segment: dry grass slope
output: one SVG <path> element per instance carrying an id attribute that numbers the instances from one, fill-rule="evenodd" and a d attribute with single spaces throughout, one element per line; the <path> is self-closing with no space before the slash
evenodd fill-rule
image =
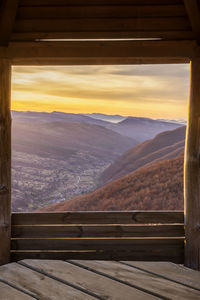
<path id="1" fill-rule="evenodd" d="M 159 161 L 174 158 L 184 153 L 185 136 L 185 132 L 186 128 L 184 126 L 171 131 L 166 131 L 159 134 L 154 138 L 146 141 L 130 149 L 123 154 L 114 161 L 101 175 L 99 181 L 99 186 L 104 185 L 109 182 L 119 178 L 132 172 L 140 168 Z"/>
<path id="2" fill-rule="evenodd" d="M 117 180 L 112 182 L 101 188 L 93 192 L 86 195 L 74 198 L 71 200 L 62 202 L 42 209 L 42 211 L 91 211 L 112 210 L 110 211 L 119 210 L 183 210 L 183 155 L 182 155 L 175 158 L 156 163 L 142 168 Z"/>

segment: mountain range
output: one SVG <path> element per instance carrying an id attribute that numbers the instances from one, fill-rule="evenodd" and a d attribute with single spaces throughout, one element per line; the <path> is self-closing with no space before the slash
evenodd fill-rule
<path id="1" fill-rule="evenodd" d="M 45 207 L 40 211 L 61 211 L 65 210 L 69 211 L 84 210 L 94 211 L 103 210 L 138 210 L 142 209 L 157 210 L 166 210 L 183 209 L 183 158 L 186 128 L 183 126 L 172 131 L 168 131 L 158 134 L 155 138 L 133 147 L 118 158 L 102 173 L 99 180 L 102 186 L 89 194 L 76 197 L 68 201 L 65 201 L 55 205 Z"/>
<path id="2" fill-rule="evenodd" d="M 121 134 L 122 135 L 132 138 L 140 143 L 146 140 L 150 139 L 154 137 L 159 133 L 166 131 L 172 130 L 182 126 L 182 124 L 173 122 L 162 121 L 158 120 L 154 120 L 149 118 L 129 117 L 124 120 L 116 124 L 109 125 L 109 128 Z"/>
<path id="3" fill-rule="evenodd" d="M 13 149 L 17 151 L 39 155 L 45 157 L 60 159 L 68 159 L 72 155 L 76 154 L 79 151 L 85 151 L 96 157 L 109 161 L 115 158 L 134 145 L 136 145 L 136 141 L 128 137 L 124 136 L 105 127 L 94 124 L 79 122 L 71 122 L 55 121 L 38 123 L 40 122 L 29 122 L 27 127 L 27 122 L 21 121 L 13 120 Z"/>
<path id="4" fill-rule="evenodd" d="M 179 129 L 181 125 L 177 123 L 164 121 L 158 121 L 150 119 L 129 117 L 116 123 L 107 121 L 112 117 L 115 119 L 124 116 L 107 116 L 107 120 L 105 120 L 105 115 L 99 114 L 90 115 L 55 112 L 50 113 L 42 112 L 23 112 L 13 111 L 12 144 L 12 184 L 13 198 L 12 205 L 14 211 L 31 211 L 46 206 L 64 201 L 83 194 L 89 193 L 101 185 L 113 180 L 117 177 L 111 173 L 118 169 L 114 166 L 118 164 L 123 168 L 125 173 L 121 174 L 119 170 L 116 172 L 116 176 L 122 176 L 137 169 L 142 166 L 142 155 L 148 164 L 148 160 L 145 156 L 145 150 L 141 151 L 140 159 L 136 158 L 137 162 L 130 164 L 130 168 L 125 167 L 123 155 L 127 153 L 136 147 L 139 149 L 145 148 L 140 142 L 147 138 L 153 140 L 156 132 L 175 128 Z M 174 151 L 179 151 L 176 145 L 172 144 L 165 147 L 174 147 Z M 180 147 L 183 145 L 183 141 L 179 139 Z M 159 144 L 159 139 L 155 143 Z"/>
<path id="5" fill-rule="evenodd" d="M 125 151 L 137 143 L 132 139 L 99 125 L 83 122 L 73 122 L 53 121 L 44 122 L 43 118 L 41 122 L 34 119 L 13 119 L 12 136 L 12 184 L 13 198 L 12 205 L 14 211 L 26 211 L 33 210 L 45 204 L 55 203 L 92 190 L 96 187 L 96 182 L 99 175 L 110 163 Z"/>
<path id="6" fill-rule="evenodd" d="M 102 126 L 108 129 L 133 139 L 136 143 L 140 143 L 148 139 L 155 137 L 159 133 L 165 131 L 174 129 L 182 126 L 182 124 L 178 122 L 167 121 L 150 119 L 150 118 L 129 117 L 125 118 L 122 116 L 116 116 L 122 120 L 116 123 L 107 120 L 117 117 L 111 115 L 107 115 L 107 119 L 104 114 L 91 114 L 86 115 L 82 114 L 78 114 L 59 112 L 55 111 L 51 113 L 43 112 L 28 112 L 12 111 L 13 121 L 17 120 L 30 123 L 47 123 L 52 122 L 81 123 L 85 123 L 93 125 L 97 125 Z M 99 117 L 97 119 L 96 115 Z"/>
<path id="7" fill-rule="evenodd" d="M 119 178 L 140 168 L 153 163 L 163 160 L 165 160 L 176 157 L 184 153 L 185 135 L 186 128 L 187 127 L 183 126 L 171 131 L 163 132 L 159 134 L 154 138 L 146 141 L 130 149 L 116 159 L 101 175 L 99 179 L 99 184 L 103 185 L 111 181 Z"/>

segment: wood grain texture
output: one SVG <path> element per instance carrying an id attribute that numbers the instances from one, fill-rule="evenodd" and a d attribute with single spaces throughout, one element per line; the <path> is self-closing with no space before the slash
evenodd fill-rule
<path id="1" fill-rule="evenodd" d="M 158 251 L 155 252 L 155 248 L 148 251 L 145 251 L 142 247 L 138 250 L 127 250 L 129 249 L 121 250 L 115 249 L 109 250 L 98 250 L 100 251 L 91 250 L 69 251 L 71 250 L 65 251 L 50 251 L 40 250 L 36 251 L 22 250 L 11 250 L 11 261 L 17 261 L 25 259 L 63 260 L 67 260 L 71 259 L 78 260 L 104 260 L 115 261 L 126 260 L 131 261 L 129 260 L 136 261 L 154 261 L 152 262 L 164 261 L 182 264 L 184 260 L 183 253 L 183 242 L 180 248 L 165 247 L 164 251 L 162 251 L 164 247 Z"/>
<path id="2" fill-rule="evenodd" d="M 12 250 L 11 252 L 12 260 L 15 261 L 26 258 L 51 259 L 75 259 L 132 260 L 171 261 L 180 263 L 183 262 L 183 245 L 184 240 L 183 217 L 183 212 L 146 212 L 80 212 L 58 213 L 16 213 L 12 214 Z M 146 223 L 148 224 L 157 223 L 157 225 L 137 225 Z"/>
<path id="3" fill-rule="evenodd" d="M 99 239 L 74 239 L 26 239 L 12 240 L 11 245 L 11 249 L 12 260 L 17 260 L 26 258 L 49 259 L 89 259 L 94 260 L 98 259 L 105 260 L 127 260 L 150 261 L 171 261 L 177 263 L 183 263 L 183 258 L 184 242 L 182 238 L 166 239 L 121 239 L 123 238 L 115 239 L 108 239 L 103 238 Z"/>
<path id="4" fill-rule="evenodd" d="M 73 32 L 80 31 L 78 32 L 93 31 L 116 31 L 144 31 L 153 30 L 155 31 L 159 28 L 160 31 L 173 30 L 187 30 L 191 29 L 190 23 L 187 18 L 183 17 L 177 17 L 169 18 L 109 18 L 99 19 L 95 18 L 65 19 L 44 19 L 46 18 L 38 19 L 26 19 L 22 20 L 20 19 L 16 20 L 14 28 L 14 32 L 36 32 L 40 31 L 45 32 Z"/>
<path id="5" fill-rule="evenodd" d="M 87 226 L 76 226 L 72 225 L 62 226 L 46 226 L 45 225 L 41 226 L 12 226 L 12 238 L 66 238 L 71 237 L 78 238 L 91 237 L 95 238 L 100 237 L 159 237 L 184 237 L 184 225 L 163 225 L 158 225 L 153 226 L 149 225 L 144 226 L 136 225 L 99 225 L 97 226 L 93 225 Z"/>
<path id="6" fill-rule="evenodd" d="M 11 69 L 10 62 L 5 59 L 0 60 L 0 265 L 4 264 L 9 262 L 10 251 L 10 247 L 11 215 L 11 120 L 10 111 L 11 75 Z"/>
<path id="7" fill-rule="evenodd" d="M 180 289 L 180 285 L 174 282 L 171 282 L 166 280 L 137 269 L 121 264 L 117 262 L 95 261 L 74 261 L 73 264 L 82 266 L 91 271 L 103 274 L 110 276 L 115 280 L 120 280 L 125 283 L 137 286 L 155 294 L 162 299 L 182 299 L 186 300 L 190 299 L 197 300 L 200 294 L 199 291 L 194 290 L 190 288 L 183 286 L 182 285 Z"/>
<path id="8" fill-rule="evenodd" d="M 200 83 L 200 58 L 192 59 L 191 66 L 190 95 L 189 106 L 189 114 L 186 138 L 185 166 L 184 196 L 185 198 L 185 224 L 186 234 L 185 257 L 185 266 L 195 269 L 200 270 Z"/>
<path id="9" fill-rule="evenodd" d="M 192 0 L 194 1 L 188 0 L 184 0 L 184 4 L 190 21 L 192 29 L 196 37 L 198 44 L 200 44 L 200 4 L 198 0 Z"/>
<path id="10" fill-rule="evenodd" d="M 142 292 L 135 288 L 125 285 L 113 280 L 86 270 L 72 264 L 66 262 L 55 260 L 57 261 L 25 260 L 20 262 L 41 272 L 45 274 L 49 274 L 50 276 L 54 276 L 60 280 L 74 283 L 81 288 L 83 288 L 96 295 L 102 299 L 109 299 L 118 300 L 125 299 L 130 300 L 135 299 L 139 300 L 150 299 L 157 299 L 157 298 L 147 293 Z"/>
<path id="11" fill-rule="evenodd" d="M 4 300 L 32 300 L 34 299 L 30 296 L 21 292 L 16 289 L 12 287 L 7 284 L 0 282 L 0 289 L 1 299 Z"/>
<path id="12" fill-rule="evenodd" d="M 0 267 L 0 288 L 2 300 L 21 300 L 32 299 L 43 300 L 50 299 L 55 300 L 60 299 L 64 300 L 97 299 L 104 300 L 108 299 L 119 300 L 123 299 L 132 300 L 147 300 L 152 299 L 177 300 L 181 299 L 186 300 L 190 299 L 195 300 L 199 299 L 200 295 L 199 279 L 200 273 L 184 267 L 167 262 L 158 262 L 154 263 L 146 262 L 137 262 L 91 261 L 83 260 L 77 261 L 43 260 L 27 259 L 16 263 L 9 264 Z"/>
<path id="13" fill-rule="evenodd" d="M 113 251 L 111 250 L 120 251 L 124 251 L 127 249 L 130 251 L 138 251 L 140 250 L 145 252 L 152 251 L 156 253 L 163 251 L 168 247 L 170 249 L 182 249 L 183 245 L 183 238 L 165 238 L 167 239 L 157 238 L 159 239 L 151 238 L 147 239 L 143 238 L 139 239 L 140 238 L 104 238 L 90 239 L 84 238 L 82 239 L 69 238 L 65 239 L 12 239 L 11 244 L 11 250 L 56 250 L 60 251 L 65 250 L 106 250 Z"/>
<path id="14" fill-rule="evenodd" d="M 148 272 L 153 275 L 154 274 L 165 278 L 171 281 L 173 281 L 190 287 L 200 291 L 200 284 L 199 286 L 200 278 L 200 272 L 192 270 L 181 265 L 165 262 L 145 262 L 127 261 L 124 263 L 126 263 L 133 266 Z M 133 271 L 135 270 L 134 268 Z"/>
<path id="15" fill-rule="evenodd" d="M 7 46 L 9 43 L 12 31 L 14 26 L 15 20 L 18 4 L 18 0 L 1 0 L 0 5 L 0 45 L 5 46 Z"/>
<path id="16" fill-rule="evenodd" d="M 34 299 L 39 299 L 43 300 L 48 299 L 52 299 L 75 300 L 73 299 L 82 300 L 88 299 L 91 300 L 95 298 L 77 289 L 48 277 L 41 274 L 18 264 L 14 263 L 0 267 L 0 278 L 12 284 L 28 293 L 32 294 Z M 13 295 L 14 298 L 14 292 Z M 8 299 L 3 299 L 6 300 Z"/>
<path id="17" fill-rule="evenodd" d="M 115 5 L 111 6 L 107 5 L 95 6 L 96 5 L 88 6 L 71 6 L 66 6 L 33 6 L 19 7 L 17 15 L 17 19 L 40 19 L 44 18 L 49 19 L 76 18 L 117 18 L 152 17 L 181 17 L 186 15 L 185 9 L 183 5 L 156 5 L 152 6 L 150 5 L 146 6 L 146 5 L 141 6 L 135 5 Z"/>
<path id="18" fill-rule="evenodd" d="M 69 212 L 41 213 L 12 213 L 12 225 L 36 225 L 61 224 L 59 225 L 68 224 L 113 224 L 171 224 L 178 223 L 183 224 L 184 220 L 184 216 L 182 211 L 127 211 L 121 212 Z"/>
<path id="19" fill-rule="evenodd" d="M 138 62 L 142 63 L 146 59 L 149 63 L 154 62 L 158 62 L 168 63 L 171 61 L 177 61 L 184 62 L 196 55 L 200 51 L 200 47 L 197 47 L 196 42 L 189 40 L 191 41 L 85 41 L 51 42 L 39 42 L 35 43 L 31 42 L 16 42 L 10 43 L 9 48 L 0 48 L 0 57 L 7 57 L 11 59 L 13 64 L 25 64 L 29 65 L 37 63 L 40 64 L 50 64 L 50 60 L 55 66 L 59 60 L 63 62 L 64 60 L 78 65 L 82 60 L 90 64 L 109 64 L 114 62 L 118 64 L 131 63 Z"/>
<path id="20" fill-rule="evenodd" d="M 195 57 L 199 54 L 200 56 L 200 47 L 197 46 L 195 41 L 190 40 L 186 41 L 126 41 L 128 40 L 118 41 L 76 41 L 36 42 L 11 42 L 8 47 L 0 47 L 0 57 L 5 58 L 9 58 L 13 64 L 40 65 L 75 64 L 119 64 L 164 63 L 184 63 L 189 62 L 191 58 Z"/>

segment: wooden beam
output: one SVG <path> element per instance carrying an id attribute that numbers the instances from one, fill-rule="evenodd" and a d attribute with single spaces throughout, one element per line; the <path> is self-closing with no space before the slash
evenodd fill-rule
<path id="1" fill-rule="evenodd" d="M 198 44 L 200 44 L 200 5 L 198 1 L 199 0 L 184 0 L 185 7 L 191 23 L 192 29 L 196 37 Z"/>
<path id="2" fill-rule="evenodd" d="M 53 226 L 43 225 L 25 226 L 27 225 L 17 226 L 12 226 L 12 238 L 67 238 L 71 237 L 76 238 L 95 238 L 99 237 L 103 238 L 108 237 L 184 237 L 184 228 L 183 224 L 175 224 L 139 225 L 107 225 L 104 224 L 100 225 L 60 225 Z"/>
<path id="3" fill-rule="evenodd" d="M 148 38 L 146 39 L 158 38 L 166 40 L 195 40 L 195 35 L 191 30 L 183 31 L 161 31 L 158 29 L 154 31 L 147 30 L 149 31 L 119 31 L 115 32 L 111 31 L 105 31 L 97 32 L 91 31 L 83 32 L 79 31 L 75 32 L 33 32 L 18 32 L 20 33 L 13 32 L 11 38 L 12 41 L 37 41 L 41 39 L 55 39 L 53 40 L 63 39 L 67 40 L 72 39 L 126 39 L 143 39 Z"/>
<path id="4" fill-rule="evenodd" d="M 0 265 L 5 264 L 9 262 L 10 240 L 11 223 L 10 218 L 11 220 L 11 128 L 10 105 L 10 98 L 11 88 L 10 84 L 11 80 L 11 66 L 9 60 L 5 59 L 1 59 L 0 62 Z"/>
<path id="5" fill-rule="evenodd" d="M 13 259 L 17 258 L 16 255 L 20 258 L 21 253 L 23 258 L 29 259 L 31 254 L 33 258 L 50 259 L 72 259 L 72 257 L 75 259 L 95 259 L 126 260 L 159 261 L 170 261 L 178 263 L 183 263 L 184 242 L 184 238 L 164 238 L 166 239 L 158 238 L 134 238 L 136 239 L 128 238 L 101 238 L 89 239 L 85 238 L 81 239 L 72 238 L 58 239 L 44 239 L 12 239 L 11 244 L 11 254 Z M 62 257 L 58 257 L 61 253 Z M 90 256 L 87 256 L 88 252 Z M 13 256 L 14 253 L 15 258 Z"/>
<path id="6" fill-rule="evenodd" d="M 79 64 L 83 61 L 90 64 L 109 64 L 114 62 L 118 64 L 139 62 L 143 63 L 146 59 L 149 63 L 159 61 L 163 63 L 171 61 L 177 61 L 186 62 L 197 53 L 198 48 L 195 42 L 191 41 L 110 41 L 103 42 L 99 41 L 80 41 L 75 42 L 51 42 L 19 43 L 10 43 L 8 48 L 4 47 L 0 48 L 0 57 L 6 57 L 11 59 L 13 64 L 47 64 L 47 62 L 56 65 L 60 60 L 63 64 L 65 60 L 70 63 L 75 64 Z"/>
<path id="7" fill-rule="evenodd" d="M 36 0 L 38 1 L 32 0 L 20 0 L 20 5 L 23 6 L 41 6 L 45 5 L 49 6 L 53 5 L 57 5 L 61 6 L 66 5 L 72 5 L 76 6 L 83 5 L 87 6 L 90 5 L 141 5 L 158 5 L 163 4 L 161 5 L 178 4 L 182 4 L 182 0 L 131 0 Z"/>
<path id="8" fill-rule="evenodd" d="M 79 31 L 83 32 L 92 31 L 96 32 L 109 31 L 113 32 L 122 31 L 155 31 L 159 29 L 161 31 L 167 31 L 172 30 L 176 31 L 191 30 L 190 21 L 185 17 L 164 17 L 155 18 L 151 17 L 147 18 L 106 18 L 102 19 L 92 18 L 76 18 L 69 19 L 65 18 L 61 19 L 46 19 L 45 17 L 41 19 L 18 19 L 15 24 L 14 32 L 36 32 L 40 31 L 45 32 L 75 32 Z"/>
<path id="9" fill-rule="evenodd" d="M 89 251 L 73 251 L 43 251 L 45 250 L 37 251 L 11 251 L 11 261 L 17 261 L 25 259 L 37 259 L 60 260 L 67 260 L 71 259 L 78 260 L 112 260 L 120 261 L 118 260 L 141 261 L 170 261 L 179 264 L 183 264 L 183 240 L 181 245 L 178 247 L 174 247 L 163 245 L 161 248 L 160 245 L 156 244 L 150 249 L 143 245 L 142 246 L 139 251 L 135 248 L 128 250 L 130 249 L 126 246 L 126 250 L 119 250 L 115 251 L 113 244 L 112 250 L 102 251 L 104 250 L 96 251 L 95 250 Z M 156 251 L 155 249 L 160 249 Z"/>
<path id="10" fill-rule="evenodd" d="M 148 251 L 147 247 L 156 253 L 160 251 L 163 245 L 162 251 L 166 251 L 165 246 L 171 246 L 171 249 L 176 250 L 176 247 L 183 247 L 183 238 L 96 238 L 92 239 L 82 238 L 70 238 L 58 239 L 60 238 L 52 239 L 53 238 L 48 239 L 42 238 L 44 239 L 12 239 L 11 244 L 11 249 L 20 251 L 25 250 L 48 250 L 52 251 L 75 250 L 86 250 L 84 251 L 91 250 L 108 250 L 112 251 L 123 250 L 132 250 Z"/>
<path id="11" fill-rule="evenodd" d="M 183 211 L 113 211 L 115 212 L 109 211 L 96 212 L 92 211 L 90 212 L 79 211 L 73 212 L 35 213 L 12 213 L 12 225 L 37 225 L 58 224 L 62 225 L 67 224 L 105 224 L 153 224 L 168 224 L 183 223 Z"/>
<path id="12" fill-rule="evenodd" d="M 15 20 L 17 8 L 18 6 L 18 0 L 3 0 L 1 1 L 0 10 L 0 45 L 5 46 L 7 46 L 10 40 L 11 35 L 13 28 Z"/>
<path id="13" fill-rule="evenodd" d="M 191 59 L 183 58 L 160 58 L 156 59 L 150 58 L 117 58 L 111 59 L 106 58 L 88 59 L 61 59 L 57 58 L 43 59 L 37 59 L 33 58 L 35 59 L 11 59 L 12 65 L 18 66 L 16 65 L 33 66 L 59 66 L 64 65 L 68 66 L 87 65 L 128 65 L 155 64 L 182 64 L 189 63 Z"/>
<path id="14" fill-rule="evenodd" d="M 76 6 L 68 6 L 70 5 L 62 6 L 25 6 L 19 7 L 17 15 L 17 19 L 42 19 L 45 17 L 47 19 L 85 18 L 131 18 L 138 17 L 142 18 L 147 17 L 178 17 L 185 16 L 186 12 L 183 4 L 181 5 L 144 5 L 140 6 L 136 5 L 108 5 Z"/>
<path id="15" fill-rule="evenodd" d="M 195 269 L 200 270 L 200 83 L 200 58 L 192 59 L 191 66 L 190 95 L 189 108 L 189 114 L 187 130 L 186 141 L 185 164 L 184 197 L 185 195 L 185 228 L 186 234 L 185 257 L 185 266 Z"/>

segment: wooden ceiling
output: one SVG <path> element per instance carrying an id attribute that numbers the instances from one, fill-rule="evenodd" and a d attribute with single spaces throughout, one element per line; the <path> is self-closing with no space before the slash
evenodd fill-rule
<path id="1" fill-rule="evenodd" d="M 200 0 L 1 0 L 0 15 L 0 55 L 6 57 L 14 57 L 22 62 L 22 58 L 30 59 L 39 58 L 38 64 L 43 60 L 59 58 L 60 63 L 68 62 L 95 63 L 138 63 L 145 61 L 146 63 L 165 62 L 186 62 L 193 57 L 199 55 L 200 33 Z"/>
<path id="2" fill-rule="evenodd" d="M 11 38 L 14 40 L 29 40 L 49 38 L 78 39 L 87 38 L 91 39 L 96 38 L 148 38 L 179 39 L 195 39 L 195 34 L 193 31 L 188 17 L 183 2 L 179 0 L 148 0 L 82 0 L 20 0 L 18 5 L 16 20 Z"/>

